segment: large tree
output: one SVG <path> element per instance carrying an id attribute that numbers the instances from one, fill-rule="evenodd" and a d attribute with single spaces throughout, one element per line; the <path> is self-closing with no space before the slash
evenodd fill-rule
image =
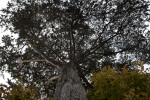
<path id="1" fill-rule="evenodd" d="M 149 21 L 149 2 L 145 0 L 13 0 L 9 2 L 7 8 L 2 10 L 3 14 L 1 14 L 0 19 L 0 24 L 2 27 L 5 26 L 7 30 L 10 30 L 12 34 L 18 34 L 18 39 L 5 35 L 2 40 L 4 44 L 0 47 L 1 53 L 1 70 L 7 69 L 11 74 L 13 78 L 20 78 L 22 82 L 26 86 L 31 86 L 38 87 L 39 95 L 44 95 L 47 97 L 54 95 L 55 100 L 87 100 L 86 95 L 86 90 L 93 87 L 88 81 L 87 79 L 91 74 L 91 70 L 99 69 L 105 65 L 119 66 L 125 64 L 129 65 L 135 60 L 140 60 L 148 63 L 150 58 L 149 54 L 150 50 L 149 39 L 150 38 L 146 23 L 150 22 Z M 57 81 L 53 80 L 59 78 Z"/>

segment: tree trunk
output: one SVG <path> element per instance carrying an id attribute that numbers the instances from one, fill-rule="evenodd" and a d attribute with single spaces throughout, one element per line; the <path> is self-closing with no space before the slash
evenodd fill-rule
<path id="1" fill-rule="evenodd" d="M 87 100 L 86 93 L 86 92 L 82 84 L 79 76 L 75 65 L 74 64 L 70 64 L 70 65 L 65 66 L 62 71 L 60 75 L 60 77 L 56 86 L 56 88 L 54 96 L 54 100 Z"/>

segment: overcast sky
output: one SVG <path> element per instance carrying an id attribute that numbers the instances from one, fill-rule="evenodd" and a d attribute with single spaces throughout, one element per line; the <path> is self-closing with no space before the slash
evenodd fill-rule
<path id="1" fill-rule="evenodd" d="M 4 78 L 1 72 L 0 73 L 0 83 L 8 84 L 6 82 L 7 78 L 10 78 L 10 74 L 6 72 L 4 72 L 4 76 L 5 76 Z M 4 9 L 7 5 L 7 2 L 11 0 L 0 0 L 0 11 L 3 7 Z M 1 39 L 3 35 L 10 34 L 10 32 L 8 31 L 4 32 L 4 29 L 0 28 L 0 46 L 1 44 Z M 0 14 L 1 14 L 1 13 L 0 12 Z"/>
<path id="2" fill-rule="evenodd" d="M 0 0 L 0 11 L 3 7 L 4 9 L 7 5 L 8 1 L 11 1 L 9 0 Z M 8 32 L 4 32 L 4 29 L 0 28 L 0 42 L 1 40 L 2 35 L 11 34 L 7 31 Z M 0 13 L 1 15 L 1 11 Z"/>
<path id="3" fill-rule="evenodd" d="M 0 0 L 0 8 L 5 7 L 6 7 L 7 2 L 11 0 Z"/>

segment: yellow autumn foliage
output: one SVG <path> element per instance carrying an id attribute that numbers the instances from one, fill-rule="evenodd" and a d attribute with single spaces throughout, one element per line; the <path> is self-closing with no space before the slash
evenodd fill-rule
<path id="1" fill-rule="evenodd" d="M 150 100 L 150 74 L 148 73 L 143 72 L 138 70 L 131 72 L 126 68 L 125 68 L 121 71 L 120 72 L 116 71 L 109 67 L 105 67 L 101 72 L 95 73 L 94 73 L 92 77 L 92 81 L 94 85 L 94 90 L 88 91 L 87 96 L 88 96 L 88 100 Z"/>
<path id="2" fill-rule="evenodd" d="M 18 85 L 11 89 L 8 95 L 5 99 L 8 100 L 37 100 L 36 93 L 35 89 L 31 88 L 29 88 L 29 87 L 24 89 L 22 85 L 20 84 L 18 84 Z"/>
<path id="3" fill-rule="evenodd" d="M 54 100 L 54 99 L 50 97 L 44 98 L 39 99 L 38 96 L 38 91 L 36 90 L 39 90 L 31 86 L 29 87 L 24 88 L 22 84 L 18 81 L 18 84 L 12 88 L 7 87 L 9 86 L 3 85 L 1 83 L 0 88 L 0 95 L 1 99 L 0 100 L 2 99 L 3 100 Z"/>

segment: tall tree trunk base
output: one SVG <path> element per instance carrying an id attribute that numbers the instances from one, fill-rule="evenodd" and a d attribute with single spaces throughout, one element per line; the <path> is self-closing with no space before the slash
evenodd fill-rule
<path id="1" fill-rule="evenodd" d="M 69 66 L 65 66 L 61 73 L 60 77 L 56 86 L 56 90 L 54 96 L 54 100 L 87 100 L 86 93 L 86 92 L 82 84 L 76 68 L 75 66 L 71 65 Z"/>

